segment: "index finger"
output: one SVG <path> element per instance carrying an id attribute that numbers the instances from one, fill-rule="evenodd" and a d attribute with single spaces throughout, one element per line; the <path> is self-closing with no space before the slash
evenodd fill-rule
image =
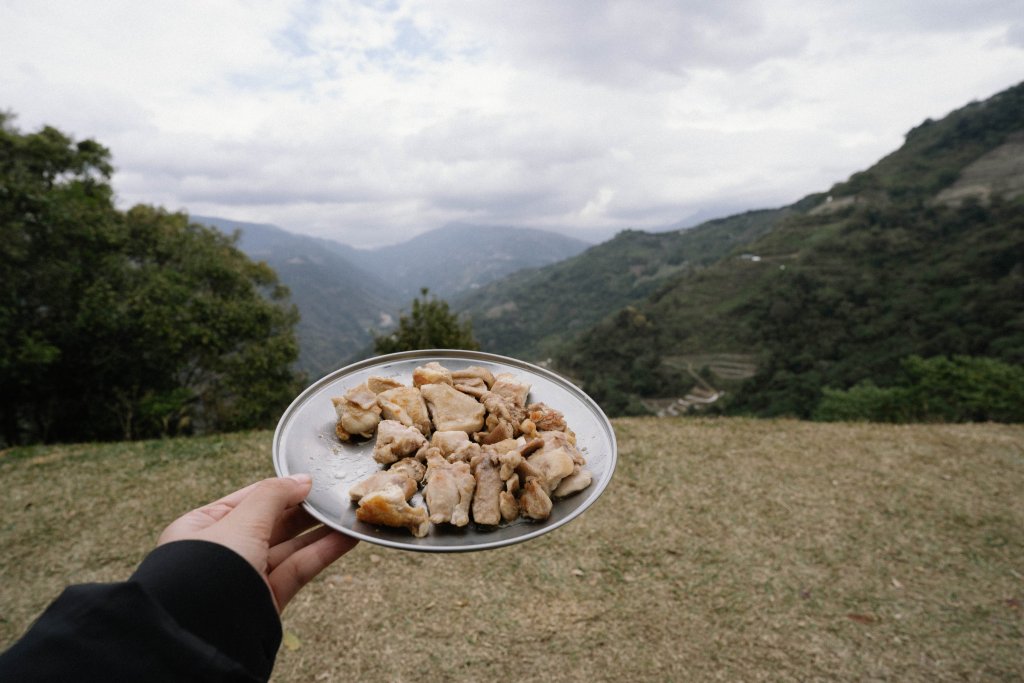
<path id="1" fill-rule="evenodd" d="M 221 517 L 228 512 L 233 509 L 246 497 L 251 493 L 260 482 L 254 482 L 217 500 L 197 508 L 198 511 L 210 512 L 213 508 L 221 512 L 216 517 Z"/>
<path id="2" fill-rule="evenodd" d="M 265 534 L 268 540 L 275 525 L 286 511 L 302 502 L 308 494 L 312 484 L 311 476 L 303 474 L 298 474 L 287 477 L 266 479 L 257 483 L 237 504 L 235 508 L 223 520 L 233 525 L 253 526 Z"/>

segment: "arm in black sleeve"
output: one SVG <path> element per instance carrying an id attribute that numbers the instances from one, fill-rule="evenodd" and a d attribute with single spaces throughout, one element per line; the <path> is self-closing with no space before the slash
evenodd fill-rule
<path id="1" fill-rule="evenodd" d="M 76 585 L 65 590 L 18 642 L 0 656 L 0 680 L 24 682 L 66 680 L 87 681 L 143 680 L 150 681 L 265 681 L 269 678 L 281 637 L 281 626 L 268 586 L 247 561 L 226 547 L 203 541 L 179 541 L 158 547 L 145 559 L 126 583 Z"/>

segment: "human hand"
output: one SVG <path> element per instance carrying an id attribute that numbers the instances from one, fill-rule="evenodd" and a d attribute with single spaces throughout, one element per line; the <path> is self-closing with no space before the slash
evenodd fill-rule
<path id="1" fill-rule="evenodd" d="M 321 571 L 356 545 L 357 540 L 324 526 L 312 529 L 319 524 L 300 504 L 309 493 L 313 481 L 308 475 L 300 474 L 289 477 L 267 479 L 250 485 L 214 502 L 191 511 L 170 524 L 159 537 L 157 546 L 177 540 L 203 540 L 218 543 L 236 552 L 249 562 L 268 584 L 279 614 L 295 594 Z"/>

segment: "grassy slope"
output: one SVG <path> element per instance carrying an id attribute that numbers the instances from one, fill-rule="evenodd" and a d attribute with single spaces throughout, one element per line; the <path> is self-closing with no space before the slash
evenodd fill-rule
<path id="1" fill-rule="evenodd" d="M 362 544 L 299 596 L 284 615 L 285 630 L 297 636 L 299 647 L 280 651 L 274 680 L 562 680 L 1020 680 L 1024 675 L 1024 610 L 1024 428 L 998 425 L 940 426 L 818 425 L 787 421 L 622 419 L 615 422 L 620 444 L 620 468 L 604 497 L 577 522 L 535 541 L 501 550 L 453 556 L 408 553 Z M 68 582 L 117 580 L 128 574 L 164 525 L 179 513 L 271 472 L 268 432 L 256 432 L 191 440 L 21 449 L 0 454 L 5 495 L 0 503 L 0 577 L 0 649 L 9 644 Z"/>

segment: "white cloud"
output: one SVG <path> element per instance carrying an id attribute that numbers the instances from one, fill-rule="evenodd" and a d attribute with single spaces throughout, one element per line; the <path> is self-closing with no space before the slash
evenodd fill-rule
<path id="1" fill-rule="evenodd" d="M 213 1 L 134 3 L 7 0 L 0 30 L 0 81 L 5 102 L 26 130 L 47 122 L 79 137 L 94 137 L 112 149 L 117 170 L 114 183 L 121 203 L 146 202 L 242 220 L 267 222 L 360 245 L 391 243 L 450 221 L 557 228 L 595 239 L 626 227 L 657 227 L 715 207 L 748 208 L 783 205 L 845 178 L 895 148 L 908 128 L 1019 81 L 1024 42 L 1016 1 L 814 3 L 755 0 L 626 2 L 583 0 L 457 3 L 446 0 L 295 2 Z"/>

